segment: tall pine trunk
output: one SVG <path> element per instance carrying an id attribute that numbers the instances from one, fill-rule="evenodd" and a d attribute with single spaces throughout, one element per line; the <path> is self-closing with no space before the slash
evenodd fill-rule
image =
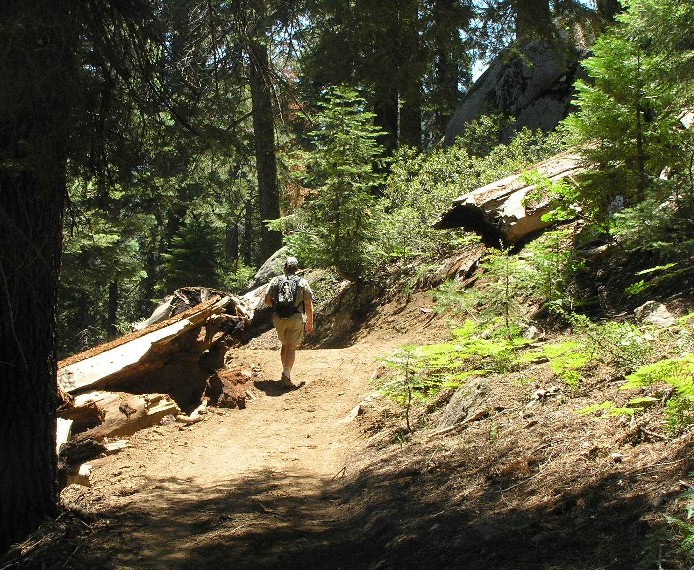
<path id="1" fill-rule="evenodd" d="M 467 12 L 462 12 L 466 15 L 465 22 L 461 21 L 461 16 L 458 12 L 456 0 L 434 0 L 432 7 L 432 15 L 434 31 L 433 47 L 434 89 L 433 96 L 437 104 L 435 110 L 435 124 L 439 135 L 443 135 L 450 119 L 456 110 L 460 102 L 460 95 L 459 58 L 455 55 L 460 53 L 460 28 L 463 24 L 467 27 L 470 17 Z"/>
<path id="2" fill-rule="evenodd" d="M 69 98 L 66 92 L 75 76 L 71 60 L 69 2 L 62 0 L 6 0 L 0 4 L 0 180 L 0 394 L 0 426 L 2 457 L 0 461 L 0 552 L 32 532 L 45 517 L 55 515 L 57 507 L 56 455 L 56 367 L 54 339 L 63 206 L 66 189 L 65 169 L 67 141 L 65 136 L 69 110 Z"/>
<path id="3" fill-rule="evenodd" d="M 109 340 L 114 339 L 118 335 L 117 322 L 117 317 L 119 297 L 118 282 L 114 280 L 109 284 L 108 289 L 107 318 L 107 327 L 106 325 L 107 336 Z"/>
<path id="4" fill-rule="evenodd" d="M 279 189 L 277 177 L 276 154 L 274 130 L 274 118 L 272 102 L 272 86 L 270 78 L 270 67 L 267 46 L 258 39 L 250 40 L 248 51 L 250 62 L 250 82 L 252 102 L 252 109 L 258 188 L 258 206 L 261 220 L 272 220 L 280 217 L 279 198 Z M 270 230 L 263 224 L 260 229 L 260 262 L 264 261 L 282 246 L 282 237 L 279 232 Z"/>
<path id="5" fill-rule="evenodd" d="M 374 124 L 385 133 L 379 137 L 378 141 L 384 148 L 384 156 L 392 156 L 397 147 L 398 131 L 398 93 L 397 89 L 387 77 L 383 77 L 375 87 L 374 98 L 374 114 L 375 112 Z"/>
<path id="6" fill-rule="evenodd" d="M 419 34 L 419 17 L 417 0 L 407 0 L 400 6 L 399 17 L 399 43 L 401 47 L 399 66 L 401 80 L 400 95 L 399 142 L 421 149 L 422 143 L 422 87 L 421 82 L 424 71 L 423 67 Z"/>

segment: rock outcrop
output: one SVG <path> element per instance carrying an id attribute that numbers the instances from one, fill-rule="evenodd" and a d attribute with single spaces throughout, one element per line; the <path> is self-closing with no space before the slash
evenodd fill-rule
<path id="1" fill-rule="evenodd" d="M 569 113 L 576 80 L 585 75 L 579 62 L 588 55 L 587 49 L 579 48 L 564 48 L 554 43 L 536 40 L 526 44 L 523 48 L 508 49 L 497 57 L 469 90 L 460 106 L 448 124 L 444 140 L 445 145 L 452 145 L 457 137 L 464 132 L 467 123 L 485 114 L 500 114 L 516 118 L 503 133 L 503 138 L 508 139 L 512 133 L 525 127 L 550 131 Z"/>

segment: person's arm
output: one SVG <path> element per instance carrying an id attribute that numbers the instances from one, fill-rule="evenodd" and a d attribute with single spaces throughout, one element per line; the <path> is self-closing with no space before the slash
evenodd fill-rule
<path id="1" fill-rule="evenodd" d="M 304 301 L 305 305 L 305 310 L 307 318 L 306 323 L 306 333 L 312 333 L 314 326 L 313 305 L 311 299 L 307 299 Z"/>

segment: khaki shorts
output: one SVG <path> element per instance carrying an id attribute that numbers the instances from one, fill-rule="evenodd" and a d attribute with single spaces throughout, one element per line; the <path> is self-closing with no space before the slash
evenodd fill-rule
<path id="1" fill-rule="evenodd" d="M 297 313 L 287 318 L 281 318 L 274 314 L 273 315 L 273 324 L 277 332 L 280 342 L 284 345 L 291 345 L 298 346 L 301 342 L 304 336 L 304 324 L 302 314 Z"/>

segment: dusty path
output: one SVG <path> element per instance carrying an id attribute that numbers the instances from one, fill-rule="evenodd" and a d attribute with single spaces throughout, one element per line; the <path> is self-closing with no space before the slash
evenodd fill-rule
<path id="1" fill-rule="evenodd" d="M 300 350 L 292 377 L 307 382 L 301 389 L 288 392 L 277 385 L 281 369 L 276 337 L 272 331 L 253 341 L 248 348 L 230 351 L 228 367 L 252 371 L 254 381 L 253 396 L 244 410 L 210 409 L 203 422 L 184 427 L 177 424 L 156 426 L 132 435 L 129 448 L 119 454 L 93 461 L 92 488 L 69 486 L 62 494 L 66 503 L 95 515 L 89 524 L 88 539 L 81 541 L 65 568 L 134 569 L 264 569 L 314 568 L 327 569 L 364 567 L 363 563 L 347 562 L 345 556 L 363 556 L 362 527 L 351 533 L 347 530 L 348 504 L 355 493 L 361 497 L 362 489 L 345 491 L 347 482 L 360 471 L 358 465 L 368 443 L 361 419 L 349 421 L 351 411 L 374 391 L 370 380 L 381 358 L 400 345 L 439 337 L 447 327 L 434 320 L 429 295 L 423 295 L 405 306 L 394 303 L 380 309 L 377 317 L 369 320 L 354 345 L 340 349 Z"/>
<path id="2" fill-rule="evenodd" d="M 339 350 L 304 350 L 299 352 L 293 376 L 306 382 L 305 387 L 288 393 L 275 383 L 281 369 L 277 350 L 235 350 L 232 366 L 255 371 L 255 397 L 245 410 L 211 410 L 203 422 L 183 428 L 176 424 L 159 426 L 140 432 L 131 438 L 132 447 L 117 455 L 95 461 L 91 489 L 72 487 L 65 492 L 70 501 L 98 514 L 90 540 L 71 560 L 71 567 L 132 568 L 284 568 L 304 566 L 307 557 L 319 567 L 340 567 L 334 553 L 323 553 L 322 538 L 334 532 L 340 517 L 339 501 L 331 492 L 350 468 L 350 459 L 358 455 L 365 442 L 356 422 L 349 421 L 350 412 L 371 391 L 368 380 L 377 365 L 375 357 L 383 348 L 364 342 L 353 347 Z"/>

